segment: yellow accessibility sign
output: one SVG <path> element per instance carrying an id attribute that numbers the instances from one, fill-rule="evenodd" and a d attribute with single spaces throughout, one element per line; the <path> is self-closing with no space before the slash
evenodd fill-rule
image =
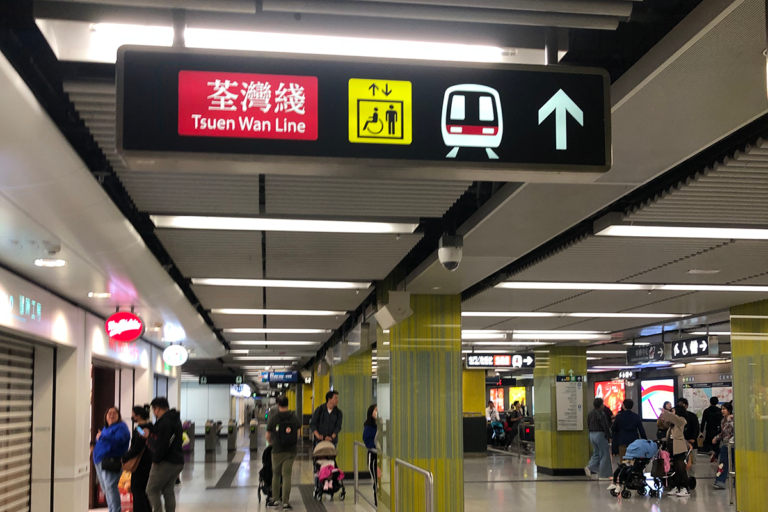
<path id="1" fill-rule="evenodd" d="M 354 78 L 349 80 L 349 141 L 353 143 L 394 144 L 409 145 L 412 141 L 412 84 L 408 81 L 403 81 L 372 79 L 360 79 Z"/>

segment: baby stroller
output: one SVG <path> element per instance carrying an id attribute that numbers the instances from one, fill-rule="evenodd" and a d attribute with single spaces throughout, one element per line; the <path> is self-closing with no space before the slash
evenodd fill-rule
<path id="1" fill-rule="evenodd" d="M 491 423 L 492 435 L 491 440 L 492 446 L 502 446 L 502 447 L 506 445 L 506 435 L 503 424 L 495 421 Z"/>
<path id="2" fill-rule="evenodd" d="M 323 495 L 330 495 L 332 501 L 335 494 L 340 491 L 339 497 L 340 501 L 345 501 L 346 493 L 343 481 L 344 477 L 344 473 L 337 467 L 336 462 L 337 453 L 335 445 L 329 441 L 323 441 L 318 443 L 313 452 L 313 461 L 315 476 L 315 487 L 314 498 L 318 501 L 322 501 Z"/>
<path id="3" fill-rule="evenodd" d="M 655 492 L 651 490 L 650 497 L 661 497 L 661 490 L 667 490 L 675 487 L 675 470 L 671 463 L 672 455 L 664 443 L 653 463 L 651 475 L 654 479 Z M 697 483 L 695 477 L 689 476 L 687 484 L 688 490 L 695 490 Z M 685 464 L 688 465 L 693 452 L 690 448 L 685 457 Z"/>
<path id="4" fill-rule="evenodd" d="M 611 495 L 615 497 L 620 496 L 625 499 L 631 498 L 632 491 L 636 491 L 639 496 L 646 496 L 651 489 L 646 480 L 645 473 L 646 468 L 659 451 L 656 443 L 646 440 L 636 440 L 629 446 L 622 462 L 618 467 L 614 474 L 614 484 L 616 487 L 610 490 Z"/>
<path id="5" fill-rule="evenodd" d="M 268 502 L 272 496 L 272 487 L 273 475 L 271 454 L 272 452 L 272 446 L 267 446 L 264 451 L 262 457 L 262 467 L 259 472 L 258 495 L 258 500 L 260 503 L 262 494 L 266 497 Z"/>

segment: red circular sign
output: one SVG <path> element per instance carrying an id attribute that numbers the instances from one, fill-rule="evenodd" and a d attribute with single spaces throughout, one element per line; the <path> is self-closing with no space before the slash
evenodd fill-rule
<path id="1" fill-rule="evenodd" d="M 105 324 L 105 329 L 110 339 L 120 342 L 131 342 L 139 338 L 144 333 L 144 323 L 139 317 L 132 313 L 128 312 L 117 312 L 109 317 Z"/>

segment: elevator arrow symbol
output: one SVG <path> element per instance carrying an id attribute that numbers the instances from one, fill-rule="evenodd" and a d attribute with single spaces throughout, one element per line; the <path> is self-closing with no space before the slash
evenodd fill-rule
<path id="1" fill-rule="evenodd" d="M 554 112 L 556 120 L 556 150 L 567 150 L 567 138 L 566 113 L 568 113 L 582 126 L 584 125 L 583 116 L 583 112 L 561 88 L 559 91 L 552 96 L 538 112 L 538 121 L 539 125 Z"/>

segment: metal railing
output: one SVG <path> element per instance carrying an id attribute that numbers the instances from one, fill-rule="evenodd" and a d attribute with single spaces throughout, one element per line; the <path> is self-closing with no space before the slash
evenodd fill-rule
<path id="1" fill-rule="evenodd" d="M 434 478 L 432 473 L 416 466 L 400 459 L 396 458 L 394 460 L 393 490 L 392 497 L 393 503 L 392 512 L 398 512 L 398 487 L 399 465 L 425 476 L 425 506 L 426 512 L 434 512 L 435 501 L 434 492 Z"/>
<path id="2" fill-rule="evenodd" d="M 736 503 L 736 495 L 734 481 L 736 475 L 735 468 L 735 444 L 732 438 L 727 447 L 728 466 L 727 481 L 729 496 L 729 504 L 734 505 L 737 510 L 738 510 Z"/>
<path id="3" fill-rule="evenodd" d="M 369 505 L 375 509 L 378 507 L 373 503 L 363 494 L 359 490 L 359 448 L 365 449 L 367 454 L 368 448 L 361 442 L 355 440 L 353 448 L 353 460 L 354 482 L 354 504 L 359 504 L 359 496 L 361 496 Z M 375 475 L 371 475 L 371 479 L 375 478 Z"/>

